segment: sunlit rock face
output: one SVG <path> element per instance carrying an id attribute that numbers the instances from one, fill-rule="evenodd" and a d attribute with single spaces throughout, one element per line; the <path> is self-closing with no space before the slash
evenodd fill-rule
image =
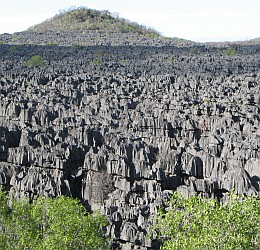
<path id="1" fill-rule="evenodd" d="M 26 45 L 20 46 L 0 45 L 0 182 L 13 196 L 20 197 L 27 196 L 32 199 L 38 195 L 51 196 L 70 195 L 78 198 L 90 209 L 100 209 L 109 219 L 108 233 L 114 241 L 114 249 L 158 249 L 158 243 L 144 236 L 151 233 L 149 227 L 153 216 L 175 189 L 187 197 L 196 192 L 203 196 L 221 198 L 232 190 L 243 195 L 254 194 L 259 196 L 260 165 L 259 158 L 260 130 L 259 124 L 260 84 L 259 58 L 260 46 L 236 46 L 237 55 L 231 56 L 226 55 L 218 48 L 202 46 L 188 47 L 160 46 L 120 46 L 84 47 L 38 46 Z M 47 64 L 43 67 L 26 67 L 26 63 L 34 55 L 40 55 Z"/>

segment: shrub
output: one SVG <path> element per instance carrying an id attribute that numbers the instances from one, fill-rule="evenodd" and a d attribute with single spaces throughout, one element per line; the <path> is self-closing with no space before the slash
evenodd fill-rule
<path id="1" fill-rule="evenodd" d="M 91 214 L 87 213 L 83 205 L 77 200 L 63 196 L 59 198 L 45 198 L 41 197 L 37 199 L 31 204 L 26 200 L 15 200 L 11 199 L 12 206 L 8 208 L 6 195 L 1 191 L 0 196 L 0 249 L 12 249 L 21 250 L 26 249 L 30 250 L 39 249 L 46 249 L 51 250 L 62 249 L 66 250 L 75 249 L 108 249 L 106 239 L 103 234 L 102 227 L 107 225 L 106 219 L 98 213 Z"/>
<path id="2" fill-rule="evenodd" d="M 39 67 L 44 67 L 46 64 L 43 58 L 39 55 L 35 55 L 31 57 L 28 61 L 26 65 L 32 67 L 38 66 Z"/>
<path id="3" fill-rule="evenodd" d="M 95 65 L 101 65 L 102 63 L 103 62 L 99 59 L 95 59 L 91 62 Z"/>
<path id="4" fill-rule="evenodd" d="M 259 249 L 260 225 L 259 227 L 260 217 L 260 206 L 259 199 L 255 197 L 247 197 L 243 199 L 232 194 L 230 196 L 229 204 L 220 204 L 217 200 L 201 198 L 197 196 L 193 196 L 187 199 L 176 193 L 175 193 L 169 203 L 166 212 L 160 211 L 158 216 L 155 221 L 154 231 L 158 238 L 162 239 L 163 245 L 161 249 L 169 250 L 180 249 L 222 249 Z"/>
<path id="5" fill-rule="evenodd" d="M 172 57 L 171 57 L 167 59 L 167 60 L 168 63 L 172 63 L 176 60 Z"/>
<path id="6" fill-rule="evenodd" d="M 20 50 L 20 48 L 14 45 L 15 46 L 11 46 L 10 49 L 11 52 L 15 52 Z"/>
<path id="7" fill-rule="evenodd" d="M 194 54 L 198 54 L 198 49 L 199 48 L 193 47 L 189 50 L 191 52 L 189 53 L 196 55 Z"/>
<path id="8" fill-rule="evenodd" d="M 57 43 L 53 42 L 47 42 L 47 45 L 50 46 L 57 46 Z"/>
<path id="9" fill-rule="evenodd" d="M 228 49 L 223 49 L 222 51 L 225 55 L 230 56 L 234 56 L 238 53 L 237 52 L 234 48 L 226 48 Z"/>

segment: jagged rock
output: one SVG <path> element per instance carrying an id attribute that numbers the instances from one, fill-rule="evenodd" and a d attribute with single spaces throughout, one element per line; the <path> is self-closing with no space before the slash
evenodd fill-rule
<path id="1" fill-rule="evenodd" d="M 80 49 L 75 47 L 22 45 L 15 47 L 0 43 L 1 72 L 0 79 L 0 183 L 15 197 L 28 196 L 31 200 L 38 195 L 52 196 L 67 195 L 79 198 L 88 209 L 100 209 L 108 218 L 110 223 L 107 230 L 114 242 L 114 249 L 159 249 L 158 241 L 146 237 L 151 231 L 149 227 L 152 218 L 175 190 L 187 197 L 195 193 L 208 197 L 216 197 L 223 202 L 226 192 L 233 191 L 244 195 L 253 194 L 259 195 L 260 177 L 259 146 L 259 84 L 260 80 L 259 65 L 259 46 L 235 46 L 238 53 L 235 57 L 224 56 L 221 50 L 204 45 L 196 46 L 197 54 L 191 54 L 192 47 L 111 46 L 85 47 Z M 46 67 L 30 68 L 24 66 L 31 56 L 40 54 L 46 62 Z M 41 35 L 21 34 L 21 41 L 29 36 L 34 37 L 34 42 L 41 38 L 48 39 L 55 35 L 51 32 Z M 123 37 L 118 38 L 113 34 L 114 44 L 124 44 Z M 62 40 L 64 34 L 56 35 L 54 39 Z M 72 34 L 68 34 L 66 43 L 71 41 Z"/>

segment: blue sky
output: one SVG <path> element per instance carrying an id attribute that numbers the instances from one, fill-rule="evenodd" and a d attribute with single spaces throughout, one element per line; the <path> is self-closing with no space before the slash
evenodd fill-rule
<path id="1" fill-rule="evenodd" d="M 156 29 L 164 35 L 172 37 L 178 37 L 202 42 L 209 41 L 226 41 L 243 40 L 258 37 L 260 37 L 260 0 L 161 0 L 0 0 L 0 33 L 10 33 L 22 31 L 33 25 L 43 21 L 57 14 L 59 10 L 73 6 L 85 6 L 93 9 L 106 10 L 120 14 L 120 16 Z"/>

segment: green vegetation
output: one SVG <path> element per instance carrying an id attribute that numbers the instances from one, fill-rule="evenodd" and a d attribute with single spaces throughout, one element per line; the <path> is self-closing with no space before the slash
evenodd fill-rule
<path id="1" fill-rule="evenodd" d="M 11 199 L 9 202 L 5 193 L 0 190 L 0 249 L 5 250 L 40 250 L 44 249 L 49 250 L 57 250 L 62 249 L 66 250 L 77 249 L 89 249 L 93 250 L 102 249 L 108 249 L 107 241 L 103 234 L 102 227 L 107 226 L 107 221 L 99 213 L 91 214 L 87 214 L 84 206 L 80 204 L 78 200 L 63 196 L 55 199 L 41 197 L 35 200 L 32 204 L 25 200 L 17 200 Z M 11 203 L 10 207 L 7 205 Z"/>
<path id="2" fill-rule="evenodd" d="M 209 99 L 205 99 L 203 102 L 206 104 L 210 104 L 211 102 L 211 100 Z"/>
<path id="3" fill-rule="evenodd" d="M 38 66 L 40 67 L 44 67 L 46 64 L 43 58 L 39 55 L 35 55 L 31 57 L 28 61 L 26 65 L 32 67 Z"/>
<path id="4" fill-rule="evenodd" d="M 101 30 L 101 31 L 133 33 L 155 36 L 159 36 L 159 34 L 156 30 L 134 23 L 122 18 L 115 14 L 114 15 L 108 11 L 101 11 L 90 9 L 84 7 L 80 7 L 75 9 L 64 11 L 50 19 L 43 22 L 28 29 L 30 31 L 38 32 L 53 31 L 57 32 L 62 31 L 81 31 L 81 34 L 87 30 Z"/>
<path id="5" fill-rule="evenodd" d="M 57 46 L 57 43 L 52 42 L 48 42 L 47 45 L 50 46 Z"/>
<path id="6" fill-rule="evenodd" d="M 127 60 L 123 59 L 118 62 L 121 64 L 125 64 L 127 62 L 125 61 Z"/>
<path id="7" fill-rule="evenodd" d="M 14 45 L 10 47 L 10 51 L 13 52 L 20 51 L 20 47 Z"/>
<path id="8" fill-rule="evenodd" d="M 254 197 L 242 198 L 231 193 L 229 203 L 224 205 L 213 199 L 207 199 L 194 196 L 186 199 L 177 193 L 175 193 L 169 203 L 166 212 L 160 211 L 158 216 L 155 221 L 155 233 L 163 242 L 162 250 L 189 249 L 195 250 L 204 249 L 219 249 L 223 250 L 230 249 L 242 249 L 247 250 L 259 249 L 260 229 L 260 203 L 258 198 Z"/>
<path id="9" fill-rule="evenodd" d="M 222 51 L 225 55 L 230 56 L 234 56 L 238 53 L 237 52 L 234 48 L 228 48 L 226 49 L 222 49 Z"/>
<path id="10" fill-rule="evenodd" d="M 172 63 L 176 60 L 172 57 L 168 57 L 170 58 L 167 58 L 167 62 L 170 63 Z"/>
<path id="11" fill-rule="evenodd" d="M 79 50 L 82 50 L 86 47 L 84 45 L 78 44 L 74 44 L 73 47 Z"/>
<path id="12" fill-rule="evenodd" d="M 198 48 L 193 47 L 190 49 L 190 53 L 195 55 L 198 54 Z"/>
<path id="13" fill-rule="evenodd" d="M 99 59 L 96 59 L 91 62 L 95 65 L 101 65 L 102 63 L 103 62 Z"/>

